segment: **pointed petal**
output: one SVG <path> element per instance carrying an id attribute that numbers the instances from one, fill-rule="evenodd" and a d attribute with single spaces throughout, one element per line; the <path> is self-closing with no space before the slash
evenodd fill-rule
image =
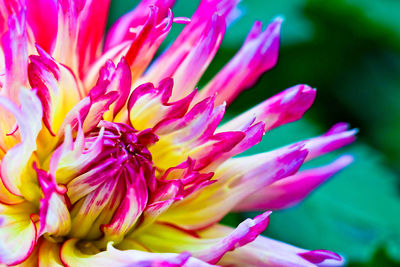
<path id="1" fill-rule="evenodd" d="M 289 149 L 285 148 L 270 152 L 247 157 L 229 159 L 217 169 L 213 178 L 216 182 L 204 188 L 199 192 L 173 204 L 168 210 L 160 216 L 158 220 L 178 225 L 186 229 L 199 229 L 210 225 L 219 221 L 225 215 L 235 207 L 239 202 L 258 190 L 278 180 L 286 177 L 295 173 L 304 161 L 307 153 L 301 146 L 294 146 Z"/>
<path id="2" fill-rule="evenodd" d="M 279 46 L 279 35 L 282 18 L 277 18 L 270 24 L 264 32 L 261 32 L 261 23 L 257 21 L 242 47 L 232 60 L 212 79 L 200 93 L 199 98 L 200 99 L 213 95 L 217 93 L 216 104 L 221 104 L 225 102 L 231 103 L 236 96 L 243 90 L 252 86 L 262 74 L 273 67 L 277 62 Z"/>
<path id="3" fill-rule="evenodd" d="M 157 22 L 159 23 L 168 15 L 168 11 L 174 4 L 175 0 L 142 0 L 135 9 L 128 13 L 123 16 L 114 23 L 111 27 L 107 34 L 105 44 L 105 51 L 127 40 L 134 38 L 134 33 L 131 32 L 130 29 L 135 28 L 145 23 L 148 17 L 150 11 L 149 7 L 154 6 L 158 7 Z"/>
<path id="4" fill-rule="evenodd" d="M 159 23 L 158 20 L 159 8 L 152 6 L 154 7 L 149 8 L 150 12 L 147 19 L 143 25 L 138 25 L 137 29 L 133 29 L 137 31 L 132 38 L 110 49 L 91 66 L 85 78 L 85 84 L 87 88 L 91 88 L 98 75 L 99 69 L 104 65 L 106 61 L 111 60 L 114 62 L 118 62 L 124 56 L 131 68 L 132 81 L 136 81 L 150 63 L 157 50 L 169 32 L 173 21 L 173 17 L 171 12 L 169 13 L 167 18 Z"/>
<path id="5" fill-rule="evenodd" d="M 5 69 L 5 82 L 4 87 L 2 90 L 5 94 L 15 102 L 18 103 L 18 95 L 21 87 L 27 87 L 28 83 L 27 77 L 28 51 L 28 45 L 26 27 L 26 17 L 25 10 L 21 9 L 21 10 L 11 15 L 8 19 L 8 31 L 1 37 L 1 45 L 4 53 Z"/>
<path id="6" fill-rule="evenodd" d="M 221 260 L 219 264 L 226 266 L 241 267 L 239 266 L 262 267 L 285 266 L 304 267 L 329 266 L 343 266 L 344 262 L 343 258 L 337 254 L 329 251 L 319 250 L 309 251 L 299 248 L 262 236 L 258 236 L 254 241 L 246 245 L 226 254 Z M 205 235 L 222 235 L 231 231 L 230 227 L 218 225 L 210 229 L 210 231 Z"/>
<path id="7" fill-rule="evenodd" d="M 25 260 L 31 254 L 36 243 L 37 233 L 35 223 L 31 218 L 31 215 L 35 209 L 30 203 L 24 201 L 24 203 L 13 205 L 6 205 L 0 204 L 0 263 L 11 265 L 17 264 Z"/>
<path id="8" fill-rule="evenodd" d="M 155 266 L 178 267 L 180 266 L 185 267 L 205 267 L 210 265 L 191 257 L 189 253 L 176 254 L 172 253 L 152 253 L 135 250 L 117 250 L 111 245 L 107 246 L 107 250 L 93 255 L 83 254 L 76 246 L 78 240 L 72 239 L 64 243 L 61 249 L 61 259 L 64 264 L 68 266 L 97 266 L 102 267 L 113 266 L 117 267 L 134 266 Z"/>
<path id="9" fill-rule="evenodd" d="M 355 136 L 359 130 L 355 129 L 349 130 L 349 125 L 346 123 L 338 123 L 333 126 L 328 132 L 321 136 L 309 139 L 305 141 L 305 146 L 309 152 L 307 157 L 307 161 L 325 154 L 349 144 L 355 141 Z"/>
<path id="10" fill-rule="evenodd" d="M 315 99 L 316 91 L 307 85 L 297 85 L 286 90 L 268 99 L 251 109 L 223 125 L 217 131 L 237 130 L 248 124 L 250 122 L 256 123 L 262 121 L 265 123 L 265 132 L 284 124 L 295 121 L 301 118 L 305 112 L 309 109 Z"/>
<path id="11" fill-rule="evenodd" d="M 101 48 L 107 20 L 109 6 L 111 0 L 86 0 L 83 8 L 79 15 L 79 30 L 77 38 L 77 55 L 79 59 L 79 76 L 83 77 L 88 67 L 101 53 Z"/>
<path id="12" fill-rule="evenodd" d="M 241 223 L 238 227 L 228 234 L 226 236 L 213 238 L 214 237 L 201 238 L 194 233 L 180 229 L 178 226 L 165 224 L 154 224 L 151 229 L 151 230 L 138 236 L 135 240 L 147 247 L 152 251 L 159 252 L 165 252 L 170 251 L 178 253 L 182 251 L 190 251 L 196 258 L 212 264 L 216 264 L 224 254 L 239 247 L 243 246 L 252 241 L 262 232 L 267 228 L 269 212 L 267 212 L 252 219 L 248 219 Z"/>
<path id="13" fill-rule="evenodd" d="M 278 181 L 264 188 L 259 189 L 258 191 L 250 195 L 238 204 L 235 208 L 236 211 L 263 210 L 274 210 L 288 208 L 297 204 L 310 194 L 315 189 L 328 179 L 351 163 L 353 159 L 352 156 L 346 155 L 339 158 L 330 164 L 322 167 L 306 170 Z"/>
<path id="14" fill-rule="evenodd" d="M 158 82 L 165 77 L 172 77 L 175 83 L 175 87 L 172 96 L 172 100 L 177 100 L 182 95 L 186 95 L 193 90 L 217 51 L 224 35 L 226 26 L 224 17 L 216 14 L 208 19 L 203 31 L 196 42 L 184 44 L 187 45 L 177 51 L 173 58 L 164 59 L 163 57 L 154 63 L 156 64 L 152 66 L 149 71 L 143 78 L 144 81 Z"/>

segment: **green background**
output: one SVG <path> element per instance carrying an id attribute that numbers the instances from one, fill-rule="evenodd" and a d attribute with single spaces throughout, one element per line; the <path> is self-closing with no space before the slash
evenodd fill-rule
<path id="1" fill-rule="evenodd" d="M 269 150 L 294 141 L 321 134 L 336 122 L 345 121 L 360 130 L 357 143 L 323 157 L 309 166 L 327 163 L 342 153 L 353 154 L 356 158 L 355 163 L 326 183 L 298 206 L 285 210 L 273 213 L 266 235 L 307 249 L 329 249 L 345 255 L 349 266 L 400 266 L 400 110 L 400 1 L 394 0 L 274 0 L 242 0 L 239 7 L 243 14 L 229 28 L 219 52 L 201 81 L 200 85 L 211 78 L 237 51 L 255 19 L 267 23 L 279 14 L 285 18 L 282 31 L 280 57 L 277 66 L 262 77 L 254 88 L 243 93 L 227 110 L 229 117 L 239 114 L 261 101 L 286 88 L 299 83 L 306 83 L 318 89 L 316 102 L 301 121 L 289 124 L 267 133 L 260 144 L 247 153 Z M 135 6 L 139 1 L 113 0 L 108 25 Z M 199 1 L 178 0 L 174 10 L 175 16 L 191 16 Z M 231 214 L 224 219 L 224 223 L 234 226 L 255 213 Z M 163 48 L 172 41 L 182 27 L 174 24 L 172 32 L 165 42 Z"/>

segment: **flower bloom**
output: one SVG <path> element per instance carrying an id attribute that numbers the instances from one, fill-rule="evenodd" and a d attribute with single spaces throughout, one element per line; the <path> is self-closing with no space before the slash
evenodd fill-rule
<path id="1" fill-rule="evenodd" d="M 216 265 L 243 266 L 337 266 L 343 263 L 342 257 L 332 252 L 321 250 L 307 251 L 259 235 L 267 228 L 270 211 L 243 222 L 235 229 L 217 224 L 229 211 L 277 210 L 297 204 L 319 185 L 352 161 L 351 156 L 343 156 L 327 166 L 297 172 L 303 163 L 352 142 L 356 132 L 341 122 L 321 136 L 299 142 L 273 151 L 250 156 L 239 156 L 242 152 L 259 143 L 265 132 L 286 123 L 299 119 L 315 100 L 315 90 L 306 85 L 295 85 L 220 126 L 227 105 L 243 90 L 252 86 L 261 74 L 274 66 L 277 60 L 281 19 L 275 19 L 264 30 L 260 22 L 256 22 L 240 50 L 206 86 L 197 92 L 196 85 L 214 56 L 222 40 L 226 27 L 233 15 L 237 0 L 203 0 L 191 19 L 174 17 L 170 9 L 175 0 L 143 0 L 135 9 L 118 20 L 103 38 L 110 0 L 0 0 L 1 51 L 0 56 L 0 156 L 1 160 L 0 205 L 0 264 L 30 266 L 208 266 Z M 169 48 L 154 62 L 153 57 L 175 22 L 187 25 Z"/>

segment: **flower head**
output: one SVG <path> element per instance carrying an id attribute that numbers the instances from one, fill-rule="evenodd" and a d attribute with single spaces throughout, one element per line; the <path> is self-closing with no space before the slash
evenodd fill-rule
<path id="1" fill-rule="evenodd" d="M 171 10 L 174 0 L 143 0 L 135 9 L 118 20 L 104 37 L 109 0 L 1 0 L 0 11 L 1 52 L 0 57 L 0 155 L 1 159 L 0 204 L 0 263 L 8 265 L 23 264 L 30 266 L 201 266 L 219 265 L 240 266 L 334 266 L 343 264 L 342 258 L 333 252 L 318 250 L 308 251 L 260 236 L 267 226 L 270 210 L 281 209 L 297 204 L 319 185 L 352 161 L 351 156 L 344 156 L 324 167 L 297 172 L 304 162 L 353 142 L 355 133 L 344 123 L 337 124 L 324 135 L 253 156 L 239 156 L 243 152 L 257 144 L 268 130 L 301 118 L 314 100 L 316 91 L 307 85 L 297 85 L 276 95 L 230 121 L 220 125 L 227 105 L 242 91 L 252 86 L 262 74 L 274 66 L 278 58 L 279 35 L 282 20 L 277 18 L 263 30 L 261 22 L 255 23 L 242 47 L 229 63 L 199 92 L 195 87 L 218 49 L 226 28 L 233 16 L 238 0 L 203 0 L 191 19 L 174 17 Z M 265 210 L 254 219 L 247 219 L 235 229 L 217 224 L 229 211 Z M 152 58 L 175 22 L 187 25 L 169 48 L 157 60 Z"/>

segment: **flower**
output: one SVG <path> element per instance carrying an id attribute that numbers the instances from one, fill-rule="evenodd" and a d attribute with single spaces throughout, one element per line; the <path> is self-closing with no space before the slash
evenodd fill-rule
<path id="1" fill-rule="evenodd" d="M 199 93 L 195 87 L 219 47 L 226 28 L 234 13 L 238 0 L 203 0 L 191 19 L 174 17 L 170 9 L 175 0 L 143 0 L 135 9 L 118 20 L 103 39 L 109 0 L 2 0 L 0 7 L 1 45 L 0 149 L 1 165 L 0 200 L 0 263 L 7 265 L 40 266 L 206 266 L 214 265 L 255 266 L 335 266 L 344 263 L 340 255 L 322 250 L 308 251 L 260 236 L 267 226 L 270 211 L 243 222 L 235 229 L 217 224 L 229 211 L 270 210 L 286 208 L 299 202 L 324 181 L 350 163 L 352 158 L 346 155 L 323 167 L 297 172 L 304 162 L 353 142 L 356 130 L 348 130 L 348 124 L 340 123 L 323 135 L 272 151 L 251 156 L 240 156 L 242 152 L 259 143 L 264 133 L 283 124 L 298 120 L 315 100 L 315 90 L 306 85 L 297 85 L 284 91 L 219 127 L 226 107 L 241 91 L 252 86 L 261 74 L 273 67 L 277 61 L 281 20 L 277 18 L 263 30 L 260 22 L 255 23 L 242 47 L 231 61 Z M 152 63 L 154 55 L 174 23 L 187 24 L 168 50 Z"/>

